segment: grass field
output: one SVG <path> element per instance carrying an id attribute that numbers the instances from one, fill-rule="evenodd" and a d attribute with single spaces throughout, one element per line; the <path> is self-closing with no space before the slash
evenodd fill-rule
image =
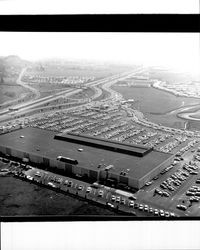
<path id="1" fill-rule="evenodd" d="M 15 86 L 7 85 L 9 86 L 5 85 L 0 85 L 0 104 L 2 104 L 7 101 L 11 101 L 18 98 L 22 97 L 26 94 L 29 92 L 24 88 L 21 86 L 13 85 Z"/>
<path id="2" fill-rule="evenodd" d="M 164 114 L 170 111 L 178 108 L 182 106 L 194 105 L 200 103 L 200 100 L 193 98 L 176 97 L 176 96 L 167 92 L 156 89 L 151 87 L 149 88 L 145 88 L 139 87 L 141 88 L 133 87 L 124 87 L 114 86 L 113 89 L 120 93 L 124 96 L 125 99 L 129 99 L 132 98 L 137 102 L 136 105 L 143 113 L 153 113 Z"/>
<path id="3" fill-rule="evenodd" d="M 37 84 L 39 83 L 29 83 L 28 85 L 40 91 L 41 92 L 51 91 L 58 90 L 67 89 L 67 86 L 63 84 L 55 84 L 43 83 Z"/>
<path id="4" fill-rule="evenodd" d="M 13 177 L 0 177 L 0 216 L 16 216 L 18 215 L 23 216 L 28 215 L 32 216 L 47 215 L 117 215 L 113 211 L 91 204 L 86 201 L 77 199 L 73 197 L 62 194 L 49 189 L 37 186 L 37 185 L 20 180 Z"/>
<path id="5" fill-rule="evenodd" d="M 157 124 L 163 124 L 163 125 L 171 127 L 176 128 L 182 129 L 185 128 L 185 123 L 186 121 L 182 119 L 177 117 L 175 114 L 159 115 L 146 114 L 146 117 L 151 121 Z"/>
<path id="6" fill-rule="evenodd" d="M 34 88 L 40 92 L 40 96 L 41 98 L 44 97 L 55 94 L 62 91 L 69 89 L 71 88 L 69 87 L 65 87 L 64 85 L 50 84 L 46 83 L 38 84 L 35 83 L 31 84 L 27 84 L 30 86 Z"/>
<path id="7" fill-rule="evenodd" d="M 151 121 L 156 123 L 160 123 L 167 126 L 178 128 L 185 128 L 185 121 L 181 119 L 176 116 L 176 111 L 174 114 L 170 114 L 169 112 L 176 109 L 190 105 L 194 105 L 200 103 L 200 100 L 193 98 L 177 97 L 174 95 L 167 92 L 156 89 L 151 87 L 149 88 L 125 87 L 117 86 L 113 86 L 113 89 L 122 94 L 125 99 L 134 99 L 135 103 L 134 108 L 138 109 Z"/>
<path id="8" fill-rule="evenodd" d="M 84 89 L 80 92 L 76 94 L 70 96 L 70 98 L 79 99 L 89 98 L 93 96 L 95 92 L 94 91 L 92 88 L 86 88 L 88 89 Z"/>
<path id="9" fill-rule="evenodd" d="M 200 128 L 200 122 L 196 121 L 188 121 L 187 124 L 187 129 L 192 130 L 198 130 L 199 132 Z"/>

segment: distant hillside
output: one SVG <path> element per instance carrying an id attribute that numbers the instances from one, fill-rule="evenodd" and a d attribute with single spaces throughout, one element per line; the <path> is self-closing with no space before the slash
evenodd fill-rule
<path id="1" fill-rule="evenodd" d="M 8 56 L 3 58 L 4 61 L 7 66 L 14 67 L 18 67 L 22 68 L 28 65 L 30 63 L 27 61 L 22 59 L 18 56 L 14 55 L 10 55 Z"/>
<path id="2" fill-rule="evenodd" d="M 31 63 L 27 61 L 22 59 L 18 56 L 14 55 L 10 55 L 5 57 L 0 57 L 0 83 L 4 81 L 2 80 L 6 77 L 10 77 L 18 75 L 22 68 L 23 68 L 29 65 Z"/>

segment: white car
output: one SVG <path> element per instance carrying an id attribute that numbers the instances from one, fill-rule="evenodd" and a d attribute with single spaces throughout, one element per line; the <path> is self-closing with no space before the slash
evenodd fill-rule
<path id="1" fill-rule="evenodd" d="M 81 185 L 79 185 L 78 188 L 78 190 L 83 190 L 83 186 Z"/>
<path id="2" fill-rule="evenodd" d="M 68 184 L 68 180 L 65 180 L 64 183 L 64 185 L 67 185 Z"/>
<path id="3" fill-rule="evenodd" d="M 140 204 L 139 206 L 139 210 L 143 210 L 144 207 L 143 204 Z"/>
<path id="4" fill-rule="evenodd" d="M 114 195 L 112 195 L 111 198 L 112 201 L 115 201 L 116 200 L 116 196 Z"/>
<path id="5" fill-rule="evenodd" d="M 52 182 L 48 182 L 48 185 L 55 188 L 56 187 Z"/>
<path id="6" fill-rule="evenodd" d="M 165 216 L 165 214 L 163 210 L 160 210 L 160 216 L 163 217 Z"/>
<path id="7" fill-rule="evenodd" d="M 129 203 L 129 207 L 134 207 L 134 201 L 130 201 Z"/>
<path id="8" fill-rule="evenodd" d="M 91 186 L 90 188 L 89 186 L 86 190 L 87 193 L 90 193 L 92 190 Z"/>
<path id="9" fill-rule="evenodd" d="M 116 198 L 116 202 L 120 202 L 120 196 L 119 196 L 117 197 Z"/>
<path id="10" fill-rule="evenodd" d="M 157 209 L 156 208 L 154 211 L 154 215 L 157 215 L 158 217 L 159 213 Z"/>
<path id="11" fill-rule="evenodd" d="M 152 182 L 150 181 L 148 182 L 144 185 L 148 186 L 152 184 Z"/>
<path id="12" fill-rule="evenodd" d="M 109 207 L 114 208 L 114 205 L 110 203 L 107 203 L 107 204 Z"/>
<path id="13" fill-rule="evenodd" d="M 33 177 L 28 175 L 25 177 L 29 180 L 33 180 Z"/>

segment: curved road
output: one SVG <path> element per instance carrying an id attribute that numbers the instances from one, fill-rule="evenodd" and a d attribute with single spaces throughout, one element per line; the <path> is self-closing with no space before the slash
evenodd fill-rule
<path id="1" fill-rule="evenodd" d="M 29 86 L 23 82 L 22 83 L 21 79 L 23 75 L 27 69 L 28 68 L 23 68 L 20 73 L 16 81 L 16 85 L 17 84 L 29 90 L 30 91 L 35 95 L 33 99 L 36 99 L 40 97 L 40 92 L 36 90 L 36 89 Z M 14 103 L 26 97 L 27 94 L 23 94 L 25 95 L 13 100 L 7 101 L 1 104 L 2 108 L 3 107 L 10 104 L 11 106 L 12 104 L 15 105 Z"/>
<path id="2" fill-rule="evenodd" d="M 195 115 L 199 115 L 199 117 L 200 117 L 200 113 L 199 109 L 198 111 L 189 113 L 181 113 L 177 114 L 178 116 L 179 117 L 186 120 L 196 121 L 200 121 L 200 118 L 198 118 L 196 117 L 192 117 Z"/>
<path id="3" fill-rule="evenodd" d="M 31 108 L 32 112 L 34 109 L 38 109 L 38 106 L 44 105 L 51 101 L 58 99 L 61 97 L 67 97 L 73 95 L 82 91 L 82 89 L 70 89 L 72 90 L 67 90 L 60 92 L 57 94 L 42 98 L 39 99 L 34 101 L 29 101 L 31 102 L 23 104 L 15 106 L 15 108 L 20 109 L 14 112 L 8 112 L 6 115 L 5 113 L 0 116 L 0 120 L 1 122 L 5 121 L 9 121 L 9 119 L 13 119 L 16 117 L 11 117 L 11 115 L 24 115 L 30 111 Z M 102 90 L 97 86 L 99 85 L 104 89 L 110 92 L 111 94 L 110 98 L 119 97 L 120 95 L 109 88 L 109 85 L 110 86 L 118 81 L 132 76 L 136 74 L 137 73 L 141 72 L 144 70 L 141 68 L 139 68 L 135 70 L 130 72 L 126 72 L 112 76 L 107 77 L 103 79 L 90 82 L 85 85 L 85 87 L 93 87 L 95 91 L 95 93 L 93 97 L 89 99 L 90 103 L 83 104 L 78 107 L 85 105 L 91 104 L 92 99 L 93 100 L 102 94 Z M 25 71 L 21 72 L 21 76 L 22 76 L 24 72 Z"/>
<path id="4" fill-rule="evenodd" d="M 40 96 L 40 92 L 34 88 L 32 87 L 31 87 L 25 83 L 21 80 L 23 75 L 27 69 L 28 68 L 24 68 L 24 70 L 23 68 L 16 82 L 17 84 L 22 86 L 22 87 L 26 88 L 35 94 L 35 95 L 34 99 L 38 99 Z"/>
<path id="5" fill-rule="evenodd" d="M 194 112 L 183 112 L 195 108 L 193 107 L 197 107 L 199 104 L 195 104 L 185 107 L 179 107 L 178 109 L 172 110 L 169 114 L 177 113 L 176 115 L 180 118 L 187 120 L 196 121 L 200 121 L 200 110 L 198 110 Z M 155 81 L 153 85 L 152 85 L 153 87 L 161 90 L 164 91 L 168 92 L 174 95 L 178 95 L 177 94 L 175 91 L 171 90 L 165 88 L 160 86 L 161 81 Z M 193 117 L 191 117 L 195 115 L 199 115 L 199 118 Z M 181 94 L 178 96 L 188 97 L 183 95 L 182 95 Z M 195 96 L 193 97 L 199 99 L 200 97 Z"/>

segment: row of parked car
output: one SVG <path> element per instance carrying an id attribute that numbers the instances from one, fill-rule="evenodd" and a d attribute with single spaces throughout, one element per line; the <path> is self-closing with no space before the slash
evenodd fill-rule
<path id="1" fill-rule="evenodd" d="M 197 141 L 197 139 L 193 139 L 193 140 L 188 142 L 188 144 L 184 147 L 183 147 L 175 154 L 178 156 L 180 156 L 186 152 L 191 148 L 197 143 L 199 142 L 199 138 Z M 193 148 L 192 152 L 196 151 L 194 149 Z"/>
<path id="2" fill-rule="evenodd" d="M 152 147 L 157 147 L 155 148 L 161 151 L 161 147 L 159 145 L 163 143 L 166 140 L 171 137 L 171 134 L 159 132 L 155 132 L 155 134 L 154 132 L 152 136 L 153 138 L 156 134 L 156 137 L 152 139 L 145 144 L 145 146 Z"/>
<path id="3" fill-rule="evenodd" d="M 197 165 L 195 164 L 190 164 L 186 163 L 183 165 L 183 169 L 185 170 L 190 174 L 194 175 L 198 175 L 198 171 L 199 169 Z"/>
<path id="4" fill-rule="evenodd" d="M 170 152 L 175 148 L 179 146 L 182 142 L 182 140 L 175 138 L 174 139 L 166 144 L 160 148 L 160 151 L 168 153 L 169 152 Z"/>
<path id="5" fill-rule="evenodd" d="M 190 207 L 192 203 L 195 202 L 199 202 L 200 200 L 200 187 L 194 185 L 192 186 L 185 192 L 186 196 L 190 196 L 189 197 L 188 201 L 190 202 Z M 188 208 L 188 206 L 182 204 L 178 204 L 176 207 L 181 210 L 186 211 Z M 196 183 L 200 184 L 200 179 L 197 179 Z"/>
<path id="6" fill-rule="evenodd" d="M 185 194 L 187 195 L 185 196 L 190 196 L 189 201 L 192 202 L 199 202 L 200 198 L 200 187 L 194 185 L 188 189 Z M 200 183 L 200 180 L 198 179 L 197 178 L 196 183 Z"/>
<path id="7" fill-rule="evenodd" d="M 183 170 L 177 170 L 176 172 L 171 175 L 164 181 L 160 184 L 160 188 L 162 188 L 164 190 L 168 190 L 168 192 L 163 196 L 169 197 L 173 191 L 177 190 L 182 184 L 189 176 L 189 173 Z M 160 191 L 161 192 L 156 192 L 160 194 L 163 195 L 163 191 Z M 160 193 L 162 192 L 162 194 Z"/>
<path id="8" fill-rule="evenodd" d="M 157 209 L 150 206 L 149 205 L 136 202 L 136 197 L 132 196 L 131 195 L 131 200 L 128 201 L 128 206 L 132 208 L 137 209 L 140 211 L 143 211 L 151 214 L 155 216 L 168 217 L 175 217 L 175 214 L 171 212 L 165 211 L 161 209 Z M 124 198 L 120 198 L 120 196 L 111 195 L 111 201 L 114 202 L 119 203 L 125 205 L 126 203 L 126 199 Z M 130 200 L 130 197 L 129 198 Z"/>
<path id="9" fill-rule="evenodd" d="M 132 200 L 129 204 L 129 206 L 139 210 L 142 211 L 144 211 L 151 214 L 155 216 L 168 217 L 174 217 L 176 216 L 175 213 L 174 213 L 160 209 L 154 208 L 146 204 L 137 203 L 133 201 Z"/>
<path id="10" fill-rule="evenodd" d="M 161 196 L 168 197 L 170 196 L 170 193 L 166 191 L 161 190 L 158 188 L 156 188 L 154 192 L 154 194 L 157 194 Z"/>

